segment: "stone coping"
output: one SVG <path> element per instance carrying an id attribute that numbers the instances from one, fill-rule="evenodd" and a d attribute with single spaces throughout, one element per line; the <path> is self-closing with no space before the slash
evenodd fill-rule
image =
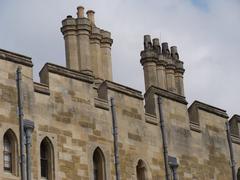
<path id="1" fill-rule="evenodd" d="M 126 95 L 142 100 L 143 100 L 142 92 L 126 86 L 110 81 L 107 80 L 105 81 L 101 84 L 99 88 L 101 88 L 106 87 L 106 88 L 114 91 L 119 92 Z"/>
<path id="2" fill-rule="evenodd" d="M 50 95 L 49 86 L 46 85 L 41 83 L 34 82 L 34 91 L 42 94 L 49 95 Z"/>
<path id="3" fill-rule="evenodd" d="M 69 78 L 78 80 L 90 83 L 92 84 L 94 81 L 94 77 L 91 75 L 86 74 L 81 72 L 64 67 L 57 65 L 49 63 L 46 63 L 42 69 L 39 74 L 40 74 L 46 70 L 48 70 L 46 71 L 52 73 L 67 77 Z"/>
<path id="4" fill-rule="evenodd" d="M 236 114 L 234 114 L 229 121 L 236 119 L 240 124 L 240 115 Z"/>
<path id="5" fill-rule="evenodd" d="M 212 113 L 216 115 L 227 119 L 228 117 L 227 113 L 225 112 L 227 111 L 222 109 L 206 104 L 199 101 L 194 101 L 189 108 L 189 109 L 194 107 L 198 109 L 200 109 L 207 112 Z"/>
<path id="6" fill-rule="evenodd" d="M 33 67 L 33 64 L 31 60 L 31 57 L 26 57 L 28 56 L 23 55 L 13 52 L 8 51 L 6 50 L 0 49 L 0 59 L 7 60 L 5 61 L 10 61 L 15 63 L 24 65 L 29 67 Z"/>
<path id="7" fill-rule="evenodd" d="M 163 97 L 173 100 L 177 102 L 179 102 L 183 104 L 188 104 L 188 103 L 185 98 L 186 97 L 173 93 L 168 91 L 155 86 L 150 86 L 152 87 L 149 87 L 144 95 L 145 98 L 148 94 L 156 94 Z"/>

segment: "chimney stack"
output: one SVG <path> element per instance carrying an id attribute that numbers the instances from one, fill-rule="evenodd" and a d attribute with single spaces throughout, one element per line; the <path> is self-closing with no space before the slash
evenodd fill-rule
<path id="1" fill-rule="evenodd" d="M 157 77 L 158 87 L 162 89 L 166 90 L 166 74 L 165 70 L 166 62 L 163 58 L 161 50 L 160 42 L 158 38 L 154 38 L 156 39 L 153 39 L 153 46 L 158 55 L 157 68 Z"/>
<path id="2" fill-rule="evenodd" d="M 157 86 L 157 79 L 156 64 L 158 59 L 158 55 L 153 48 L 150 35 L 145 35 L 144 38 L 144 49 L 141 53 L 141 59 L 140 61 L 143 66 L 145 83 L 145 90 L 147 91 L 148 88 L 152 86 Z"/>
<path id="3" fill-rule="evenodd" d="M 106 80 L 112 81 L 112 67 L 111 50 L 111 46 L 113 42 L 113 40 L 111 38 L 111 33 L 107 31 L 103 30 L 100 31 L 100 32 L 102 36 L 101 43 L 101 47 L 102 61 L 102 70 L 103 78 Z"/>
<path id="4" fill-rule="evenodd" d="M 94 26 L 93 28 L 92 26 L 92 32 L 90 36 L 90 43 L 91 61 L 93 73 L 96 79 L 101 82 L 102 81 L 104 80 L 102 62 L 101 44 L 102 34 L 101 36 L 100 29 Z"/>
<path id="5" fill-rule="evenodd" d="M 167 42 L 162 43 L 162 46 L 160 46 L 160 42 L 158 38 L 154 38 L 152 42 L 150 35 L 144 35 L 144 49 L 141 53 L 141 64 L 143 65 L 145 82 L 145 87 L 146 91 L 150 86 L 155 86 L 161 89 L 163 89 L 179 95 L 184 96 L 184 92 L 183 75 L 184 73 L 183 62 L 179 60 L 179 56 L 178 51 L 176 46 L 171 46 L 171 53 Z"/>
<path id="6" fill-rule="evenodd" d="M 96 27 L 95 23 L 94 10 L 87 10 L 87 17 L 84 16 L 84 7 L 80 6 L 77 9 L 77 19 L 69 16 L 62 21 L 62 26 L 61 30 L 64 36 L 65 43 L 66 59 L 67 68 L 73 69 L 89 75 L 93 75 L 95 77 L 96 81 L 100 80 L 100 82 L 107 80 L 112 81 L 112 67 L 111 52 L 111 48 L 113 41 L 111 38 L 111 33 L 100 28 Z"/>
<path id="7" fill-rule="evenodd" d="M 184 89 L 183 76 L 185 71 L 183 67 L 183 62 L 179 60 L 179 56 L 178 51 L 176 46 L 172 46 L 171 49 L 171 56 L 172 58 L 175 62 L 176 66 L 175 73 L 176 89 L 177 93 L 182 96 L 184 96 Z"/>
<path id="8" fill-rule="evenodd" d="M 66 67 L 74 70 L 79 70 L 78 51 L 77 39 L 76 28 L 76 22 L 74 18 L 71 17 L 73 16 L 67 16 L 67 18 L 62 21 L 62 26 L 61 30 L 64 36 L 65 43 L 66 61 Z"/>

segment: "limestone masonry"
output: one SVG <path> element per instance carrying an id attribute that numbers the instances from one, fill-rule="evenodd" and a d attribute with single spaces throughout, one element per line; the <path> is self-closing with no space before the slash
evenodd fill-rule
<path id="1" fill-rule="evenodd" d="M 66 56 L 66 67 L 53 64 L 47 62 L 40 72 L 40 83 L 33 81 L 33 64 L 30 57 L 0 49 L 0 179 L 9 180 L 19 180 L 21 176 L 19 155 L 20 156 L 19 122 L 17 114 L 18 103 L 16 81 L 16 70 L 20 65 L 22 69 L 22 84 L 24 104 L 23 103 L 24 118 L 34 122 L 34 130 L 32 136 L 31 158 L 32 162 L 31 174 L 33 180 L 116 180 L 115 157 L 119 154 L 119 173 L 122 180 L 161 180 L 166 179 L 164 159 L 163 134 L 161 130 L 159 105 L 157 99 L 161 96 L 162 108 L 162 121 L 164 119 L 169 160 L 175 160 L 178 180 L 232 180 L 232 171 L 230 161 L 230 153 L 225 124 L 229 119 L 236 172 L 240 166 L 240 133 L 239 129 L 240 115 L 234 115 L 230 120 L 225 110 L 197 101 L 189 106 L 185 98 L 183 77 L 185 70 L 176 46 L 169 47 L 167 42 L 161 43 L 158 38 L 152 39 L 149 34 L 144 36 L 143 49 L 140 54 L 140 62 L 143 67 L 145 86 L 145 92 L 141 92 L 132 88 L 114 82 L 112 76 L 112 68 L 111 47 L 113 42 L 110 32 L 95 26 L 94 11 L 90 10 L 85 15 L 83 7 L 77 7 L 77 17 L 68 16 L 62 22 L 61 31 L 64 37 Z M 110 98 L 114 99 L 117 128 L 118 144 L 117 142 L 118 154 L 114 147 L 114 143 L 113 112 L 111 108 Z M 167 166 L 171 177 L 173 176 L 171 166 Z"/>

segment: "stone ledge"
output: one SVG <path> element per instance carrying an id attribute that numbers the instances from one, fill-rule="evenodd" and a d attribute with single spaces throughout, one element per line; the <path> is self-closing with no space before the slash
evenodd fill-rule
<path id="1" fill-rule="evenodd" d="M 233 143 L 238 144 L 240 145 L 240 138 L 235 136 L 231 135 L 232 141 Z"/>
<path id="2" fill-rule="evenodd" d="M 173 93 L 168 91 L 154 86 L 150 86 L 152 87 L 149 87 L 144 95 L 144 97 L 151 93 L 152 94 L 156 94 L 169 99 L 174 100 L 174 101 L 179 102 L 183 104 L 188 104 L 188 103 L 185 98 L 186 97 Z"/>
<path id="3" fill-rule="evenodd" d="M 49 63 L 46 63 L 42 69 L 39 74 L 40 74 L 40 79 L 41 83 L 48 84 L 49 84 L 48 78 L 49 78 L 48 72 L 52 73 L 67 77 L 69 78 L 78 80 L 90 83 L 92 84 L 94 81 L 94 79 L 92 75 L 84 74 L 86 73 L 81 73 L 81 72 L 69 69 L 68 68 L 53 64 Z"/>
<path id="4" fill-rule="evenodd" d="M 98 98 L 94 98 L 94 103 L 95 107 L 103 109 L 109 111 L 109 105 L 107 100 L 102 99 Z"/>
<path id="5" fill-rule="evenodd" d="M 113 91 L 121 93 L 138 99 L 143 100 L 143 97 L 141 91 L 136 90 L 126 86 L 109 81 L 108 82 L 107 80 L 103 82 L 100 86 L 98 90 L 98 94 L 101 99 L 105 99 L 105 101 L 108 97 L 107 96 L 107 89 L 113 90 Z"/>
<path id="6" fill-rule="evenodd" d="M 49 87 L 47 85 L 40 83 L 34 82 L 34 91 L 42 94 L 49 95 L 50 95 Z"/>
<path id="7" fill-rule="evenodd" d="M 216 115 L 227 119 L 228 117 L 227 113 L 225 112 L 227 111 L 222 109 L 206 104 L 199 101 L 194 101 L 190 107 L 189 108 L 189 109 L 193 107 L 197 108 L 195 109 L 200 109 L 202 110 Z"/>
<path id="8" fill-rule="evenodd" d="M 29 57 L 19 54 L 12 52 L 6 50 L 0 49 L 0 59 L 7 60 L 5 61 L 10 61 L 15 63 L 24 65 L 29 67 L 33 67 L 32 60 L 31 62 L 31 57 Z"/>
<path id="9" fill-rule="evenodd" d="M 156 115 L 156 111 L 157 107 L 156 107 L 157 105 L 155 101 L 156 100 L 155 95 L 160 96 L 165 98 L 168 99 L 178 102 L 182 104 L 187 105 L 187 102 L 184 96 L 179 95 L 168 91 L 154 86 L 150 86 L 152 87 L 149 87 L 144 95 L 145 101 L 145 112 L 149 113 L 149 114 L 157 116 Z"/>
<path id="10" fill-rule="evenodd" d="M 200 133 L 202 132 L 202 131 L 199 124 L 192 122 L 190 122 L 190 130 Z"/>
<path id="11" fill-rule="evenodd" d="M 158 118 L 154 115 L 146 113 L 145 114 L 145 121 L 150 124 L 156 125 L 160 124 L 158 122 Z"/>

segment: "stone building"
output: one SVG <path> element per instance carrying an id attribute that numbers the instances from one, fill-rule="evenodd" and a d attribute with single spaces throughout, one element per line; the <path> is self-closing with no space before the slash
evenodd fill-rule
<path id="1" fill-rule="evenodd" d="M 54 64 L 46 63 L 40 72 L 40 83 L 33 81 L 33 64 L 30 57 L 0 49 L 0 179 L 20 180 L 20 170 L 19 159 L 20 153 L 19 122 L 17 114 L 18 104 L 16 81 L 16 70 L 20 65 L 22 69 L 22 83 L 24 119 L 32 120 L 35 126 L 32 136 L 31 158 L 32 162 L 32 179 L 65 180 L 88 180 L 99 179 L 111 180 L 116 178 L 115 162 L 116 152 L 119 152 L 119 173 L 122 180 L 158 180 L 165 179 L 165 172 L 163 140 L 160 125 L 160 115 L 164 121 L 167 138 L 168 155 L 178 162 L 177 175 L 180 180 L 228 180 L 232 178 L 230 162 L 230 154 L 225 125 L 229 118 L 225 110 L 197 101 L 189 106 L 185 98 L 183 78 L 184 72 L 183 63 L 180 59 L 176 46 L 169 48 L 167 43 L 160 44 L 159 39 L 153 39 L 148 35 L 144 36 L 144 48 L 141 54 L 140 61 L 143 67 L 145 84 L 145 92 L 141 92 L 132 88 L 113 82 L 112 71 L 111 46 L 113 42 L 110 33 L 96 26 L 94 19 L 94 11 L 88 11 L 85 17 L 83 7 L 78 7 L 77 17 L 68 16 L 62 22 L 61 31 L 64 35 L 66 54 L 66 68 Z M 240 115 L 234 115 L 230 120 L 232 146 L 237 169 L 240 165 L 240 140 L 239 127 Z M 113 127 L 113 113 L 115 111 L 118 135 Z M 117 147 L 118 151 L 114 147 L 115 140 L 113 134 L 117 135 L 118 139 Z M 158 97 L 161 97 L 162 114 L 159 110 Z M 115 106 L 111 106 L 110 98 L 114 98 Z"/>

